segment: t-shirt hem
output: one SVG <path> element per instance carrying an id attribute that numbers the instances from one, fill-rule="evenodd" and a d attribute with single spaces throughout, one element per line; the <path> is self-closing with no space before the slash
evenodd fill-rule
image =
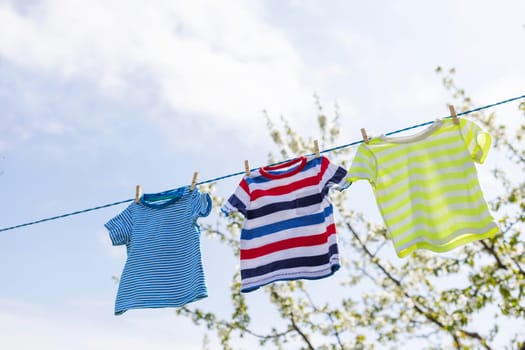
<path id="1" fill-rule="evenodd" d="M 282 277 L 276 276 L 275 279 L 272 279 L 264 283 L 255 285 L 250 287 L 242 287 L 241 290 L 242 293 L 246 293 L 254 291 L 266 285 L 276 282 L 283 281 L 304 280 L 316 280 L 325 278 L 330 276 L 340 269 L 340 264 L 335 264 L 330 266 L 330 270 L 325 274 L 318 276 L 303 276 L 303 275 L 288 277 Z"/>
<path id="2" fill-rule="evenodd" d="M 353 181 L 348 180 L 350 179 L 345 178 L 335 187 L 336 189 L 337 190 L 341 192 L 345 190 L 352 185 Z"/>
<path id="3" fill-rule="evenodd" d="M 220 210 L 223 216 L 227 217 L 231 215 L 233 212 L 237 211 L 237 208 L 233 207 L 227 200 L 222 207 L 221 206 Z"/>
<path id="4" fill-rule="evenodd" d="M 211 196 L 207 193 L 205 194 L 206 204 L 206 209 L 203 213 L 199 213 L 199 216 L 203 217 L 207 217 L 209 215 L 211 211 L 213 206 Z"/>
<path id="5" fill-rule="evenodd" d="M 115 309 L 114 315 L 118 316 L 124 314 L 126 311 L 134 309 L 147 309 L 170 308 L 177 308 L 182 307 L 188 304 L 208 297 L 207 291 L 206 293 L 200 294 L 186 301 L 182 302 L 167 301 L 167 302 L 160 303 L 157 305 L 151 305 L 147 303 L 134 303 L 124 308 Z"/>
<path id="6" fill-rule="evenodd" d="M 437 246 L 427 242 L 418 242 L 405 249 L 396 252 L 399 258 L 403 258 L 405 257 L 417 249 L 423 249 L 439 253 L 447 252 L 460 246 L 476 241 L 484 239 L 493 237 L 499 232 L 499 228 L 497 226 L 492 228 L 487 232 L 483 234 L 468 234 L 456 239 L 450 243 L 445 244 Z"/>
<path id="7" fill-rule="evenodd" d="M 106 228 L 112 244 L 114 246 L 119 246 L 124 244 L 119 242 L 118 242 L 116 237 L 113 236 L 117 234 L 117 233 L 113 231 L 111 226 L 108 223 L 104 224 L 105 229 Z"/>

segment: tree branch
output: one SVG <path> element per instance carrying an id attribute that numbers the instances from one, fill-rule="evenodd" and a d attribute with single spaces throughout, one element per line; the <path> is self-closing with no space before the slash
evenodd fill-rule
<path id="1" fill-rule="evenodd" d="M 509 269 L 501 260 L 498 254 L 495 250 L 493 244 L 492 246 L 487 243 L 486 240 L 482 240 L 479 242 L 483 245 L 484 249 L 492 255 L 496 261 L 498 267 L 504 270 L 509 270 Z M 514 259 L 515 258 L 509 257 L 513 261 L 517 268 L 520 273 L 524 276 L 525 276 L 525 272 L 522 268 L 519 262 Z"/>
<path id="2" fill-rule="evenodd" d="M 453 338 L 454 347 L 457 349 L 461 349 L 462 347 L 458 336 L 452 332 L 452 334 L 451 334 Z"/>
<path id="3" fill-rule="evenodd" d="M 293 313 L 290 313 L 290 318 L 293 329 L 300 335 L 308 346 L 309 349 L 311 350 L 315 350 L 308 338 L 302 331 L 295 322 L 294 318 Z"/>
<path id="4" fill-rule="evenodd" d="M 490 246 L 485 240 L 480 240 L 479 242 L 483 245 L 484 249 L 492 255 L 496 261 L 499 268 L 506 270 L 508 270 L 508 267 L 504 264 L 503 263 L 494 249 L 494 246 Z"/>
<path id="5" fill-rule="evenodd" d="M 432 315 L 430 311 L 425 311 L 412 296 L 407 293 L 402 286 L 401 282 L 397 279 L 378 262 L 373 262 L 385 275 L 389 279 L 399 288 L 405 297 L 413 301 L 414 309 L 420 314 L 436 325 L 440 328 L 450 333 L 454 340 L 456 347 L 459 348 L 459 342 L 457 336 L 454 332 L 450 332 L 445 325 Z M 353 228 L 348 222 L 345 222 L 346 226 L 351 232 L 367 255 L 372 259 L 374 259 L 374 255 L 362 241 L 359 236 Z M 480 341 L 480 342 L 487 350 L 491 350 L 491 347 L 487 344 L 486 340 L 477 333 L 473 332 L 466 331 L 459 329 L 458 331 L 463 334 L 476 339 Z"/>
<path id="6" fill-rule="evenodd" d="M 335 327 L 335 322 L 331 312 L 325 312 L 325 313 L 328 317 L 334 329 L 334 334 L 341 349 L 342 350 L 344 350 L 344 346 L 340 337 L 340 333 L 339 332 Z M 321 312 L 317 306 L 315 304 L 312 297 L 311 296 L 306 290 L 301 288 L 302 292 L 305 294 L 309 301 L 314 311 L 319 313 Z"/>
<path id="7" fill-rule="evenodd" d="M 201 316 L 196 310 L 192 310 L 185 306 L 184 306 L 179 309 L 187 314 L 192 315 L 197 322 L 202 321 L 207 323 L 209 327 L 219 328 L 221 326 L 228 328 L 230 330 L 238 330 L 265 341 L 269 340 L 283 337 L 292 332 L 292 330 L 290 329 L 270 335 L 263 335 L 259 334 L 240 324 L 236 324 L 232 323 L 222 320 L 213 320 L 207 319 Z"/>

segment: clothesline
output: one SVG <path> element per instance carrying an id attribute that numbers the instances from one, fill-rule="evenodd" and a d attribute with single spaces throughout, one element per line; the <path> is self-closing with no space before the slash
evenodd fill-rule
<path id="1" fill-rule="evenodd" d="M 0 229 L 1 232 L 32 225 L 63 218 L 101 209 L 129 202 L 133 201 L 134 197 L 129 199 L 123 200 L 90 208 L 77 211 L 56 216 L 46 218 L 13 226 Z M 487 105 L 462 112 L 457 114 L 458 117 L 494 107 L 514 101 L 525 98 L 525 94 L 520 96 L 511 98 Z M 200 185 L 208 183 L 217 182 L 235 176 L 244 175 L 244 170 L 239 172 L 233 173 L 226 175 L 199 182 L 195 185 Z M 417 128 L 432 124 L 435 121 L 430 121 L 386 133 L 385 135 L 388 136 L 396 134 Z M 327 153 L 346 148 L 360 144 L 365 141 L 359 140 L 350 143 L 341 145 L 323 150 L 319 153 Z M 452 116 L 448 115 L 442 119 L 452 118 Z M 286 161 L 282 161 L 271 165 L 277 165 Z M 256 170 L 256 168 L 251 170 Z"/>

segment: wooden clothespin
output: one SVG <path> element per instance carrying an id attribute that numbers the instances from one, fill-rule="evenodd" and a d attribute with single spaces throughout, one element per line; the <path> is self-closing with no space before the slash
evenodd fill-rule
<path id="1" fill-rule="evenodd" d="M 140 185 L 136 185 L 135 199 L 135 203 L 139 203 L 140 202 L 141 192 L 142 192 L 141 187 Z"/>
<path id="2" fill-rule="evenodd" d="M 245 175 L 248 176 L 250 175 L 250 169 L 248 160 L 246 160 L 244 161 L 245 171 Z"/>
<path id="3" fill-rule="evenodd" d="M 320 154 L 318 142 L 317 140 L 314 140 L 314 151 L 317 158 L 321 157 L 320 156 Z"/>
<path id="4" fill-rule="evenodd" d="M 193 191 L 196 185 L 198 176 L 198 172 L 195 172 L 193 176 L 192 182 L 190 187 L 190 191 Z"/>
<path id="5" fill-rule="evenodd" d="M 365 128 L 361 128 L 361 130 L 360 130 L 364 141 L 367 145 L 369 143 L 369 139 L 366 132 Z"/>
<path id="6" fill-rule="evenodd" d="M 448 105 L 448 106 L 450 113 L 451 116 L 453 120 L 454 124 L 459 125 L 459 120 L 456 113 L 455 109 L 453 105 Z"/>

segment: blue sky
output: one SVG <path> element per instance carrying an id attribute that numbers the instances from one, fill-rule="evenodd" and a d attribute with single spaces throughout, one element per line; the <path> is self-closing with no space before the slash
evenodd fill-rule
<path id="1" fill-rule="evenodd" d="M 135 184 L 140 183 L 146 192 L 156 192 L 188 184 L 195 170 L 203 180 L 243 170 L 243 159 L 249 159 L 252 166 L 264 165 L 269 151 L 276 151 L 268 138 L 261 112 L 264 108 L 274 117 L 284 115 L 303 136 L 316 138 L 314 92 L 319 95 L 328 112 L 336 101 L 341 109 L 342 139 L 347 143 L 360 138 L 359 128 L 366 127 L 370 134 L 386 132 L 446 115 L 449 98 L 434 70 L 438 65 L 457 68 L 457 82 L 473 96 L 478 106 L 524 94 L 525 60 L 525 2 L 517 0 L 489 1 L 442 1 L 422 2 L 413 0 L 365 2 L 333 1 L 149 1 L 147 8 L 142 1 L 0 0 L 0 172 L 1 214 L 0 228 L 133 197 Z M 203 331 L 174 316 L 172 310 L 134 311 L 119 317 L 112 316 L 116 286 L 111 277 L 120 274 L 126 257 L 123 249 L 112 246 L 102 225 L 125 207 L 121 206 L 0 233 L 0 339 L 11 348 L 76 349 L 109 348 L 112 344 L 133 349 L 200 348 Z M 203 251 L 210 295 L 201 305 L 224 311 L 235 258 L 215 243 L 203 240 Z M 519 116 L 515 105 L 496 108 L 495 112 L 511 121 Z M 230 195 L 239 179 L 218 183 L 217 194 Z M 367 196 L 365 212 L 377 213 L 370 192 L 350 188 L 357 195 Z M 253 292 L 248 301 L 257 310 L 263 297 Z M 480 169 L 481 180 L 488 179 L 489 167 Z"/>

